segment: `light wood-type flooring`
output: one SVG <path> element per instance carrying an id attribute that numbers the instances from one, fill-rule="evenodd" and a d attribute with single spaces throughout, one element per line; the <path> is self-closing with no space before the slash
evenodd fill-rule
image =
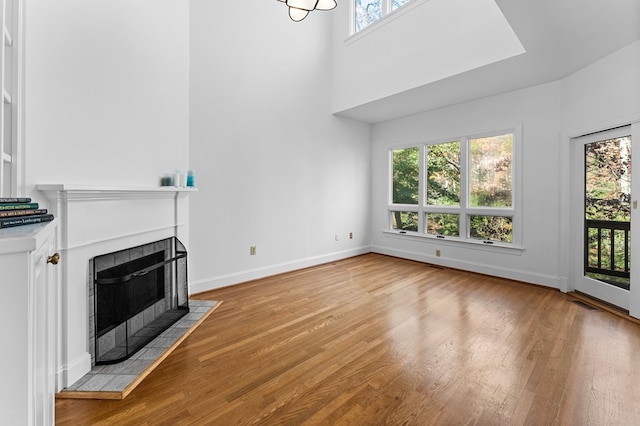
<path id="1" fill-rule="evenodd" d="M 196 297 L 225 302 L 123 401 L 58 400 L 55 405 L 58 425 L 234 425 L 238 424 L 291 425 L 640 425 L 640 325 L 605 311 L 591 309 L 557 290 L 374 254 L 369 254 L 205 293 Z"/>

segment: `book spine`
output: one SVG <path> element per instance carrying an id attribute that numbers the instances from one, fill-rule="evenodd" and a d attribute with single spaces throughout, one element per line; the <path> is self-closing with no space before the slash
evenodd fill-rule
<path id="1" fill-rule="evenodd" d="M 38 203 L 9 203 L 7 204 L 0 204 L 0 211 L 15 210 L 36 209 L 40 208 Z"/>
<path id="2" fill-rule="evenodd" d="M 35 215 L 47 214 L 47 209 L 37 209 L 33 210 L 29 209 L 30 210 L 16 210 L 0 211 L 0 218 L 14 217 L 18 216 Z"/>
<path id="3" fill-rule="evenodd" d="M 48 222 L 53 220 L 54 216 L 51 214 L 44 214 L 46 215 L 31 216 L 12 218 L 4 219 L 0 219 L 0 228 L 6 228 L 24 225 L 34 224 Z"/>
<path id="4" fill-rule="evenodd" d="M 5 203 L 29 203 L 31 202 L 31 198 L 23 197 L 0 197 L 0 204 Z"/>

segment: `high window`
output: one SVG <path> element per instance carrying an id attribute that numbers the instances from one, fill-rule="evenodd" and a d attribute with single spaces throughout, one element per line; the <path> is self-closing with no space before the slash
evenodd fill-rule
<path id="1" fill-rule="evenodd" d="M 385 16 L 412 0 L 353 0 L 354 33 L 358 32 L 381 19 Z"/>
<path id="2" fill-rule="evenodd" d="M 518 173 L 517 148 L 520 133 L 518 129 L 474 136 L 468 136 L 415 146 L 390 149 L 391 172 L 390 177 L 389 229 L 402 234 L 420 235 L 427 237 L 495 245 L 518 246 L 521 238 L 519 230 L 520 215 L 518 190 L 516 185 Z"/>

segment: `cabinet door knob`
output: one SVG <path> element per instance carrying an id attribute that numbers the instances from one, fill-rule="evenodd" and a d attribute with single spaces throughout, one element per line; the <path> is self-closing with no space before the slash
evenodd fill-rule
<path id="1" fill-rule="evenodd" d="M 47 263 L 52 263 L 50 264 L 56 265 L 59 263 L 60 257 L 59 253 L 55 253 L 54 255 L 50 256 L 48 256 L 47 261 Z"/>

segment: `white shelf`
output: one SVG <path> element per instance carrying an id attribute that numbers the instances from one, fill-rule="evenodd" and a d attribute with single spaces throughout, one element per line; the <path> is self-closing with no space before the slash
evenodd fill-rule
<path id="1" fill-rule="evenodd" d="M 56 229 L 57 223 L 57 218 L 52 221 L 44 223 L 26 225 L 0 229 L 0 254 L 6 254 L 36 250 Z"/>
<path id="2" fill-rule="evenodd" d="M 197 192 L 199 189 L 192 187 L 175 187 L 171 186 L 163 187 L 109 186 L 101 186 L 70 184 L 38 184 L 35 189 L 45 194 L 48 199 L 52 200 L 59 199 L 63 194 L 68 200 L 77 199 L 109 199 L 140 198 L 156 198 L 179 197 L 187 196 L 190 193 Z"/>

